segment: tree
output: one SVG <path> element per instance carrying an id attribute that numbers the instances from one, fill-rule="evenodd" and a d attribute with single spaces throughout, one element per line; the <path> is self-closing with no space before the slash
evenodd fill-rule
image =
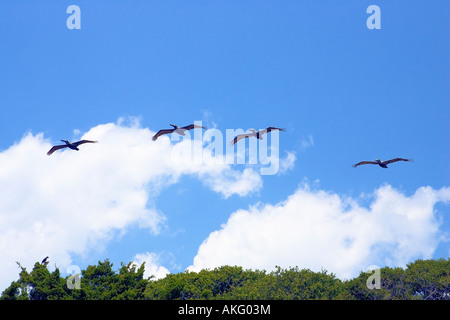
<path id="1" fill-rule="evenodd" d="M 379 270 L 380 289 L 369 289 L 367 283 L 371 276 L 372 272 L 361 272 L 359 276 L 351 280 L 341 281 L 325 270 L 314 272 L 308 269 L 290 268 L 285 270 L 277 266 L 275 271 L 268 273 L 263 270 L 246 270 L 238 266 L 224 266 L 210 270 L 202 270 L 198 272 L 186 272 L 168 275 L 160 280 L 144 279 L 145 264 L 139 267 L 132 263 L 122 264 L 118 271 L 113 271 L 113 264 L 106 260 L 81 271 L 80 289 L 69 289 L 67 282 L 70 277 L 62 278 L 58 267 L 52 273 L 41 263 L 36 262 L 31 273 L 18 263 L 21 270 L 17 281 L 13 281 L 9 287 L 4 290 L 0 298 L 4 300 L 17 300 L 21 299 L 40 300 L 56 299 L 61 300 L 73 299 L 78 300 L 109 300 L 118 299 L 131 300 L 150 299 L 173 300 L 200 299 L 290 300 L 299 299 L 348 299 L 359 300 L 422 299 L 426 300 L 445 299 L 450 300 L 450 259 L 441 259 L 437 260 L 417 260 L 407 265 L 406 269 L 385 267 Z"/>
<path id="2" fill-rule="evenodd" d="M 406 281 L 408 282 L 409 296 L 416 299 L 419 298 L 425 300 L 450 300 L 450 259 L 440 259 L 438 260 L 416 260 L 415 262 L 408 264 L 405 274 Z"/>
<path id="3" fill-rule="evenodd" d="M 82 271 L 81 284 L 80 289 L 69 289 L 67 285 L 67 278 L 62 278 L 58 267 L 54 271 L 50 273 L 46 266 L 36 262 L 31 273 L 29 273 L 19 264 L 21 271 L 19 276 L 19 280 L 15 281 L 6 289 L 2 293 L 1 299 L 8 300 L 28 299 L 31 300 L 88 300 L 97 300 L 126 299 L 130 300 L 143 299 L 143 294 L 148 281 L 143 278 L 145 265 L 143 263 L 139 268 L 130 262 L 130 263 L 121 267 L 117 274 L 112 269 L 112 264 L 107 260 L 100 262 L 95 266 L 88 266 L 87 269 Z"/>
<path id="4" fill-rule="evenodd" d="M 340 298 L 345 299 L 370 300 L 390 300 L 394 299 L 409 300 L 421 299 L 425 300 L 450 299 L 450 259 L 441 259 L 437 260 L 418 260 L 407 265 L 407 269 L 383 267 L 385 268 L 380 269 L 381 279 L 381 289 L 371 289 L 367 288 L 366 281 L 371 274 L 363 272 L 356 278 L 345 282 L 345 290 L 341 293 Z"/>
<path id="5" fill-rule="evenodd" d="M 129 300 L 142 299 L 147 281 L 143 277 L 145 265 L 144 263 L 139 268 L 131 262 L 126 265 L 122 264 L 117 275 L 113 270 L 113 265 L 108 259 L 102 262 L 100 260 L 96 266 L 88 266 L 87 269 L 82 271 L 81 284 L 79 291 L 75 289 L 73 294 L 79 297 L 79 299 L 98 300 L 120 300 L 127 299 Z"/>
<path id="6" fill-rule="evenodd" d="M 393 268 L 386 267 L 380 269 L 381 284 L 379 289 L 371 289 L 367 287 L 367 281 L 372 274 L 371 272 L 361 272 L 358 277 L 344 283 L 344 290 L 339 294 L 339 299 L 360 300 L 382 300 L 403 299 L 407 299 L 407 287 L 405 281 L 405 276 L 403 268 Z"/>
<path id="7" fill-rule="evenodd" d="M 298 267 L 287 269 L 283 269 L 278 266 L 275 271 L 269 274 L 264 274 L 252 281 L 250 281 L 240 288 L 235 290 L 226 296 L 228 299 L 250 299 L 273 300 L 292 300 L 315 299 L 335 299 L 342 289 L 342 282 L 332 274 L 328 274 L 327 271 L 315 272 L 307 269 L 299 270 Z"/>
<path id="8" fill-rule="evenodd" d="M 65 285 L 65 281 L 61 277 L 59 269 L 57 268 L 52 272 L 50 273 L 46 266 L 38 262 L 36 262 L 31 273 L 28 273 L 25 268 L 18 264 L 21 269 L 19 276 L 19 280 L 13 282 L 2 294 L 1 299 L 10 300 L 21 300 L 25 299 L 36 300 L 51 300 L 68 299 L 70 296 L 70 292 Z"/>
<path id="9" fill-rule="evenodd" d="M 243 270 L 243 267 L 233 266 L 224 266 L 210 270 L 204 269 L 197 273 L 187 271 L 183 273 L 173 274 L 169 274 L 164 278 L 157 281 L 150 281 L 146 288 L 145 295 L 146 299 L 175 300 L 200 299 L 221 299 L 228 296 L 233 291 L 249 282 L 254 281 L 261 274 L 257 271 Z"/>
<path id="10" fill-rule="evenodd" d="M 10 286 L 4 290 L 0 298 L 0 299 L 5 300 L 28 300 L 28 284 L 30 275 L 26 270 L 26 268 L 22 267 L 18 261 L 17 263 L 21 271 L 19 274 L 19 280 L 12 282 Z"/>

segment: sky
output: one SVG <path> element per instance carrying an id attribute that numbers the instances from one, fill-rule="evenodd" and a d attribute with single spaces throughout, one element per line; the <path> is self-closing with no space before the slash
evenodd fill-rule
<path id="1" fill-rule="evenodd" d="M 117 269 L 122 262 L 146 263 L 146 275 L 160 278 L 170 273 L 211 269 L 225 264 L 270 271 L 277 266 L 326 270 L 346 280 L 373 266 L 404 267 L 413 260 L 450 257 L 450 56 L 449 1 L 311 1 L 136 0 L 132 1 L 20 1 L 0 2 L 0 290 L 19 278 L 17 262 L 28 269 L 48 255 L 50 271 L 58 267 L 64 276 L 109 258 Z M 246 139 L 234 148 L 228 145 L 234 133 L 271 126 L 287 129 L 265 135 L 264 140 Z M 170 124 L 187 125 L 199 121 L 207 130 L 195 129 L 183 137 L 175 133 L 152 140 L 153 135 Z M 64 148 L 47 157 L 46 152 L 61 140 L 91 139 L 99 143 L 81 145 L 79 152 Z M 392 163 L 387 170 L 373 165 L 352 167 L 357 161 L 406 157 L 415 161 Z M 74 4 L 80 11 L 66 10 Z M 366 9 L 375 4 L 379 12 Z"/>

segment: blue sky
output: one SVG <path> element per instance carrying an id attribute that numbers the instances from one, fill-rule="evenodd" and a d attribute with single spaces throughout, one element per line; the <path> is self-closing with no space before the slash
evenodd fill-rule
<path id="1" fill-rule="evenodd" d="M 40 163 L 43 172 L 51 173 L 59 158 L 64 158 L 66 179 L 73 182 L 71 197 L 82 195 L 91 176 L 72 176 L 72 166 L 90 165 L 89 158 L 101 147 L 105 155 L 113 146 L 96 137 L 120 130 L 128 144 L 134 135 L 152 134 L 170 123 L 182 125 L 198 121 L 217 130 L 259 128 L 278 126 L 288 129 L 279 135 L 279 159 L 296 158 L 285 173 L 262 177 L 252 165 L 230 165 L 204 173 L 200 167 L 193 174 L 188 167 L 178 176 L 173 166 L 165 171 L 168 181 L 152 180 L 160 173 L 151 171 L 148 179 L 130 182 L 130 195 L 137 190 L 145 194 L 141 215 L 134 220 L 128 209 L 117 213 L 131 219 L 91 230 L 86 224 L 79 240 L 71 234 L 71 240 L 81 245 L 53 248 L 59 237 L 41 241 L 41 250 L 18 249 L 8 257 L 8 276 L 0 285 L 5 286 L 17 276 L 15 260 L 30 265 L 48 254 L 61 269 L 70 264 L 85 267 L 107 257 L 117 266 L 145 253 L 153 257 L 152 263 L 171 272 L 181 272 L 188 268 L 212 267 L 223 262 L 254 268 L 296 265 L 313 269 L 321 266 L 344 277 L 351 276 L 372 264 L 397 266 L 418 258 L 449 257 L 450 218 L 449 214 L 450 140 L 449 118 L 450 56 L 448 15 L 450 4 L 445 1 L 171 1 L 136 0 L 132 1 L 5 1 L 0 4 L 0 132 L 0 160 L 3 164 L 0 185 L 6 191 L 14 181 L 24 197 L 37 198 L 35 205 L 24 208 L 22 198 L 3 198 L 3 245 L 10 247 L 22 239 L 19 235 L 40 226 L 46 231 L 54 216 L 45 217 L 51 197 L 36 197 L 46 183 L 67 185 L 55 176 L 54 181 L 38 174 Z M 253 217 L 266 214 L 270 225 L 273 206 L 284 212 L 281 227 L 298 223 L 306 224 L 320 240 L 321 227 L 301 214 L 291 216 L 290 199 L 296 203 L 299 211 L 314 215 L 316 199 L 322 193 L 357 202 L 353 228 L 360 228 L 358 213 L 377 215 L 377 203 L 388 199 L 399 215 L 414 211 L 417 205 L 428 219 L 416 223 L 430 226 L 421 236 L 414 223 L 407 235 L 400 234 L 384 247 L 383 234 L 366 247 L 371 253 L 341 267 L 340 262 L 326 259 L 327 251 L 315 256 L 309 252 L 286 251 L 285 256 L 259 261 L 258 242 L 277 243 L 278 235 L 270 233 L 263 240 L 255 236 L 265 233 L 268 226 L 251 223 Z M 62 139 L 76 140 L 86 135 L 99 141 L 98 146 L 86 146 L 76 154 L 67 150 L 33 163 L 30 150 L 46 153 L 48 147 Z M 230 175 L 243 184 L 245 168 L 251 170 L 254 183 L 242 195 L 235 192 L 228 196 L 213 187 Z M 386 170 L 374 166 L 350 167 L 360 160 L 388 159 L 395 157 L 414 158 L 414 163 L 396 163 Z M 66 8 L 73 3 L 81 8 L 81 30 L 68 30 Z M 377 4 L 381 10 L 381 30 L 369 30 L 366 25 L 368 5 Z M 132 169 L 135 163 L 117 163 L 115 167 L 102 157 L 102 162 L 91 161 L 93 168 L 106 171 L 109 165 L 118 185 L 122 176 L 115 176 L 119 168 Z M 377 226 L 396 233 L 408 227 L 407 220 L 374 220 Z M 154 227 L 144 225 L 150 211 L 160 218 Z M 430 245 L 410 253 L 407 240 Z M 72 215 L 89 218 L 91 207 L 87 206 Z M 423 191 L 434 200 L 426 203 L 413 197 Z M 361 239 L 350 231 L 341 236 L 351 242 Z M 303 238 L 289 239 L 296 245 L 312 245 Z M 228 251 L 229 260 L 207 253 Z M 24 173 L 37 174 L 32 188 Z M 242 223 L 234 229 L 231 217 L 242 217 Z M 234 232 L 240 235 L 255 232 L 254 238 L 240 239 Z M 230 236 L 243 242 L 226 246 Z M 70 223 L 61 221 L 59 228 L 70 228 Z M 20 221 L 35 221 L 28 229 Z M 281 245 L 273 247 L 274 252 L 284 252 Z M 301 203 L 309 203 L 307 195 L 314 196 L 306 209 Z M 299 204 L 293 200 L 295 194 L 303 200 Z M 340 210 L 335 217 L 342 217 L 347 210 Z M 330 222 L 330 231 L 339 228 Z M 19 248 L 28 248 L 25 239 Z M 38 149 L 27 148 L 29 142 Z M 115 148 L 122 147 L 120 138 Z M 13 146 L 22 151 L 12 152 Z"/>

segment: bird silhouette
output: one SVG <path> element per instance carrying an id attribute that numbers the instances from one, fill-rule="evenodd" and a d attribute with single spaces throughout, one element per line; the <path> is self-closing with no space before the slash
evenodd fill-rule
<path id="1" fill-rule="evenodd" d="M 249 130 L 253 132 L 241 134 L 236 136 L 230 143 L 230 145 L 232 145 L 236 144 L 239 140 L 252 137 L 256 137 L 258 139 L 262 140 L 263 138 L 262 136 L 265 134 L 275 130 L 280 131 L 286 131 L 286 130 L 282 128 L 272 127 L 268 127 L 268 128 L 257 131 L 255 129 L 251 129 Z"/>
<path id="2" fill-rule="evenodd" d="M 173 129 L 162 129 L 157 132 L 152 138 L 153 141 L 155 141 L 162 135 L 169 134 L 175 132 L 183 136 L 185 136 L 185 131 L 191 130 L 197 128 L 208 129 L 204 126 L 193 124 L 192 124 L 182 127 L 172 124 L 169 125 L 173 127 Z"/>
<path id="3" fill-rule="evenodd" d="M 60 149 L 67 148 L 69 148 L 73 150 L 79 151 L 78 146 L 85 143 L 97 143 L 97 141 L 85 140 L 83 140 L 75 142 L 72 143 L 67 140 L 61 140 L 61 141 L 66 143 L 63 145 L 56 145 L 51 148 L 47 153 L 48 157 L 49 156 L 56 151 Z"/>
<path id="4" fill-rule="evenodd" d="M 357 166 L 368 164 L 374 164 L 378 165 L 383 168 L 388 168 L 387 165 L 395 162 L 402 161 L 413 161 L 412 159 L 396 158 L 393 159 L 382 161 L 379 159 L 374 160 L 376 161 L 362 161 L 353 165 L 356 169 Z"/>

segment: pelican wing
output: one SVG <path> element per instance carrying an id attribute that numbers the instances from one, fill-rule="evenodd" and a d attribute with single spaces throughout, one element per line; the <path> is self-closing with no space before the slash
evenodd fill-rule
<path id="1" fill-rule="evenodd" d="M 360 165 L 371 164 L 378 164 L 377 162 L 373 161 L 362 161 L 358 163 L 353 165 L 354 168 L 355 166 L 355 168 Z"/>
<path id="2" fill-rule="evenodd" d="M 412 159 L 396 158 L 392 159 L 384 161 L 383 160 L 383 164 L 387 165 L 388 164 L 400 161 L 412 161 Z"/>
<path id="3" fill-rule="evenodd" d="M 251 133 L 245 133 L 243 134 L 237 135 L 230 143 L 230 145 L 234 145 L 235 144 L 240 140 L 246 138 L 250 137 L 248 136 L 253 136 L 253 134 Z"/>
<path id="4" fill-rule="evenodd" d="M 283 128 L 272 127 L 268 127 L 268 128 L 260 130 L 258 133 L 259 133 L 259 135 L 265 134 L 275 130 L 282 131 L 287 131 Z"/>
<path id="5" fill-rule="evenodd" d="M 82 141 L 78 141 L 73 143 L 72 144 L 77 147 L 78 146 L 85 143 L 97 143 L 97 141 L 87 140 L 80 140 Z"/>
<path id="6" fill-rule="evenodd" d="M 156 141 L 159 136 L 172 133 L 175 129 L 162 129 L 158 131 L 152 138 L 153 141 Z"/>
<path id="7" fill-rule="evenodd" d="M 57 146 L 53 146 L 47 153 L 48 157 L 49 156 L 56 151 L 60 149 L 65 148 L 68 146 L 66 145 L 55 145 Z"/>
<path id="8" fill-rule="evenodd" d="M 197 125 L 195 124 L 191 124 L 183 127 L 180 128 L 182 129 L 189 130 L 197 128 L 201 128 L 206 130 L 207 128 L 204 126 Z"/>

